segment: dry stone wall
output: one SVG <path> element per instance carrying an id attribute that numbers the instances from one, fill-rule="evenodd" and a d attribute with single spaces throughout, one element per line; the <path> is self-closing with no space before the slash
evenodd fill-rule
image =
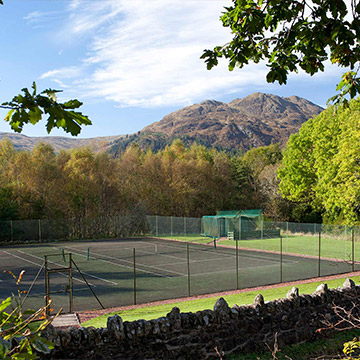
<path id="1" fill-rule="evenodd" d="M 313 294 L 300 294 L 296 287 L 289 291 L 286 298 L 265 302 L 262 295 L 257 295 L 253 304 L 240 306 L 236 305 L 230 308 L 223 298 L 217 300 L 213 309 L 189 313 L 182 313 L 175 307 L 164 317 L 149 321 L 141 320 L 130 322 L 124 321 L 117 315 L 108 318 L 106 328 L 73 328 L 67 331 L 57 330 L 50 325 L 42 334 L 55 343 L 55 348 L 48 358 L 55 359 L 208 359 L 219 359 L 216 349 L 221 353 L 226 354 L 267 350 L 266 344 L 273 346 L 276 335 L 279 347 L 307 340 L 314 340 L 324 335 L 318 329 L 324 327 L 324 319 L 336 324 L 339 318 L 334 311 L 334 305 L 355 311 L 354 315 L 360 316 L 360 286 L 356 286 L 352 280 L 347 279 L 342 288 L 328 289 L 326 284 L 321 284 Z"/>

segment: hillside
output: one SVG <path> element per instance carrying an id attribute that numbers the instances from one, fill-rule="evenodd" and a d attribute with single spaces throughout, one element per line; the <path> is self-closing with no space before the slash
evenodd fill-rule
<path id="1" fill-rule="evenodd" d="M 24 135 L 11 133 L 0 133 L 0 140 L 7 136 L 17 149 L 31 150 L 39 141 L 50 143 L 57 151 L 87 145 L 91 146 L 95 151 L 104 150 L 116 155 L 122 152 L 131 144 L 136 144 L 143 148 L 149 148 L 155 151 L 162 149 L 176 139 L 180 139 L 187 145 L 197 142 L 206 146 L 229 151 L 244 150 L 279 142 L 285 144 L 290 134 L 297 132 L 303 123 L 310 118 L 319 114 L 324 109 L 298 96 L 283 97 L 261 93 L 254 93 L 242 99 L 236 99 L 228 103 L 212 100 L 206 100 L 200 103 L 185 107 L 166 116 L 160 121 L 150 124 L 135 134 L 92 138 L 86 139 L 59 137 L 29 137 Z"/>
<path id="2" fill-rule="evenodd" d="M 95 151 L 99 151 L 106 150 L 112 145 L 113 141 L 121 138 L 123 136 L 117 136 L 99 137 L 84 139 L 74 137 L 74 138 L 63 137 L 59 136 L 37 137 L 31 137 L 21 134 L 4 132 L 0 134 L 0 141 L 8 138 L 14 145 L 17 150 L 30 150 L 34 148 L 39 142 L 47 143 L 53 146 L 56 152 L 62 150 L 66 150 L 71 148 L 75 148 L 83 146 L 89 146 Z"/>
<path id="3" fill-rule="evenodd" d="M 152 124 L 144 128 L 141 133 L 145 134 L 156 133 L 164 134 L 166 138 L 185 137 L 189 140 L 196 141 L 212 146 L 229 149 L 247 149 L 267 145 L 276 142 L 285 143 L 291 133 L 295 133 L 305 121 L 321 112 L 322 108 L 302 98 L 294 96 L 285 98 L 274 95 L 259 93 L 255 93 L 242 99 L 236 99 L 227 104 L 219 101 L 207 100 L 197 104 L 189 106 L 165 116 L 161 121 Z"/>

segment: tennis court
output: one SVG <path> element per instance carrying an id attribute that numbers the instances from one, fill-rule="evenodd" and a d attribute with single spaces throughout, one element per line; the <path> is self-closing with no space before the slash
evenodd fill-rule
<path id="1" fill-rule="evenodd" d="M 84 279 L 74 266 L 73 271 L 73 297 L 75 311 L 100 308 L 100 305 L 87 286 L 86 281 L 90 284 L 104 307 L 112 307 L 168 299 L 255 286 L 315 277 L 319 274 L 324 275 L 351 272 L 351 264 L 346 262 L 325 260 L 318 261 L 316 257 L 310 258 L 255 251 L 222 247 L 188 243 L 148 238 L 134 238 L 128 239 L 99 241 L 59 242 L 22 246 L 0 247 L 1 270 L 9 270 L 17 275 L 22 269 L 26 272 L 20 285 L 22 290 L 27 290 L 33 285 L 29 294 L 24 303 L 25 308 L 35 308 L 44 305 L 45 286 L 44 256 L 49 254 L 48 261 L 49 267 L 56 268 L 67 266 L 70 252 Z M 51 273 L 50 279 L 51 298 L 55 309 L 63 307 L 65 312 L 69 310 L 69 282 L 67 273 Z M 0 272 L 0 300 L 17 291 L 13 278 L 8 274 Z M 32 284 L 37 275 L 37 281 Z"/>

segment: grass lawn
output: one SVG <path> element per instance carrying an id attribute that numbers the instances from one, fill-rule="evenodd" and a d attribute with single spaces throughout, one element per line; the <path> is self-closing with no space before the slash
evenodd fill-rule
<path id="1" fill-rule="evenodd" d="M 132 321 L 142 319 L 149 320 L 158 318 L 166 315 L 172 308 L 176 306 L 183 312 L 194 312 L 206 309 L 212 309 L 219 296 L 216 297 L 200 298 L 194 300 L 154 306 L 128 310 L 119 312 L 108 313 L 92 320 L 82 323 L 82 326 L 106 327 L 107 318 L 117 313 L 125 321 Z M 247 292 L 223 296 L 228 303 L 230 307 L 235 304 L 239 305 L 252 303 L 259 291 L 251 291 Z M 287 293 L 293 286 L 284 286 L 282 287 L 274 288 L 262 290 L 261 293 L 264 297 L 265 301 L 285 297 Z M 300 293 L 311 293 L 315 291 L 317 287 L 322 282 L 314 282 L 296 286 L 299 288 Z M 344 278 L 332 280 L 326 282 L 330 288 L 335 288 L 341 286 L 346 278 L 346 275 Z M 355 283 L 360 283 L 360 276 L 352 278 Z"/>
<path id="2" fill-rule="evenodd" d="M 282 248 L 283 252 L 314 256 L 318 256 L 319 246 L 319 236 L 317 235 L 312 236 L 298 235 L 289 235 L 283 234 L 282 243 Z M 321 243 L 320 257 L 341 259 L 350 261 L 352 258 L 352 243 L 350 239 L 346 240 L 322 236 L 320 241 Z M 243 240 L 239 241 L 239 248 L 244 248 L 266 250 L 280 252 L 280 238 L 275 238 L 273 239 L 267 239 Z M 208 237 L 202 237 L 201 235 L 185 236 L 173 236 L 170 235 L 161 237 L 177 240 L 199 243 L 211 243 L 212 239 Z M 355 260 L 360 261 L 360 242 L 356 241 L 354 246 Z M 235 241 L 223 240 L 217 243 L 218 245 L 235 246 Z"/>
<path id="3" fill-rule="evenodd" d="M 325 339 L 288 346 L 283 347 L 276 355 L 278 360 L 299 360 L 320 359 L 324 360 L 339 359 L 338 355 L 342 354 L 343 344 L 351 340 L 356 337 L 359 338 L 360 334 L 360 329 L 338 333 L 331 335 Z M 274 359 L 270 351 L 261 353 L 242 354 L 226 356 L 226 360 L 272 360 Z"/>

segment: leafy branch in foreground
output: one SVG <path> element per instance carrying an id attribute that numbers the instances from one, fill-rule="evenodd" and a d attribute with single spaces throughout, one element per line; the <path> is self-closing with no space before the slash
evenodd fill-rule
<path id="1" fill-rule="evenodd" d="M 87 116 L 78 111 L 73 111 L 83 104 L 76 99 L 61 103 L 57 101 L 56 94 L 62 91 L 50 89 L 45 90 L 38 94 L 35 82 L 32 83 L 32 93 L 26 88 L 22 89 L 23 94 L 18 94 L 9 102 L 1 103 L 0 108 L 9 109 L 5 119 L 11 126 L 14 131 L 20 133 L 23 129 L 24 124 L 36 124 L 41 120 L 43 114 L 49 115 L 47 120 L 46 129 L 49 134 L 53 128 L 61 128 L 72 135 L 79 135 L 82 125 L 91 125 L 91 122 Z"/>
<path id="2" fill-rule="evenodd" d="M 360 1 L 356 0 L 345 1 L 339 0 L 233 0 L 232 6 L 226 7 L 221 19 L 224 27 L 228 27 L 232 34 L 232 39 L 224 45 L 217 46 L 212 50 L 204 50 L 202 56 L 209 70 L 218 64 L 218 59 L 223 57 L 229 61 L 228 65 L 230 72 L 237 66 L 241 68 L 251 61 L 255 63 L 265 60 L 269 70 L 266 78 L 269 83 L 277 82 L 281 84 L 286 84 L 289 73 L 302 70 L 311 75 L 324 70 L 325 62 L 329 59 L 333 64 L 350 69 L 342 77 L 337 89 L 339 93 L 328 100 L 334 104 L 343 103 L 347 105 L 346 95 L 352 98 L 360 93 L 360 78 L 355 67 L 359 65 L 360 51 Z"/>
<path id="3" fill-rule="evenodd" d="M 18 360 L 23 359 L 30 360 L 38 358 L 37 353 L 49 354 L 54 344 L 40 336 L 41 331 L 45 329 L 54 319 L 45 319 L 45 313 L 46 307 L 42 307 L 36 311 L 30 310 L 23 311 L 22 306 L 22 295 L 26 293 L 20 290 L 19 285 L 25 271 L 22 271 L 17 278 L 11 271 L 3 271 L 9 274 L 15 279 L 17 287 L 17 296 L 13 295 L 0 303 L 0 359 L 11 360 Z M 8 313 L 4 311 L 11 306 L 13 301 L 17 305 Z M 55 317 L 59 315 L 59 312 Z"/>

